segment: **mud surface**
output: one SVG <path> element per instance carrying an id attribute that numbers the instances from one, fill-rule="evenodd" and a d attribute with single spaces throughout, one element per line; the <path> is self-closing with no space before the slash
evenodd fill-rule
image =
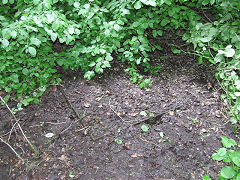
<path id="1" fill-rule="evenodd" d="M 0 179 L 46 179 L 50 180 L 59 179 L 113 179 L 196 179 L 201 179 L 203 174 L 208 174 L 215 180 L 221 164 L 211 160 L 210 156 L 221 146 L 220 141 L 221 135 L 232 135 L 231 126 L 226 117 L 224 108 L 221 102 L 217 84 L 211 80 L 213 76 L 212 71 L 206 66 L 200 65 L 190 56 L 170 56 L 164 60 L 158 60 L 159 54 L 154 54 L 152 58 L 159 62 L 163 67 L 157 76 L 149 75 L 144 76 L 151 79 L 152 83 L 149 88 L 141 89 L 130 82 L 129 78 L 123 71 L 121 65 L 116 62 L 112 71 L 108 71 L 99 78 L 88 81 L 81 78 L 82 74 L 73 73 L 64 75 L 64 90 L 66 97 L 78 114 L 85 113 L 82 121 L 77 118 L 65 100 L 58 86 L 52 87 L 49 93 L 43 96 L 39 105 L 31 105 L 19 113 L 17 115 L 26 134 L 40 150 L 40 157 L 36 158 L 20 133 L 13 134 L 10 142 L 23 157 L 29 161 L 29 167 L 24 166 L 4 144 L 0 144 Z M 11 121 L 11 117 L 6 108 L 2 105 L 0 110 L 1 120 Z M 144 132 L 141 128 L 142 124 L 148 126 L 148 131 Z M 54 137 L 48 138 L 44 136 L 48 133 L 53 133 Z M 151 116 L 154 118 L 143 121 Z M 1 135 L 5 133 L 3 129 Z M 147 116 L 143 116 L 146 112 Z"/>

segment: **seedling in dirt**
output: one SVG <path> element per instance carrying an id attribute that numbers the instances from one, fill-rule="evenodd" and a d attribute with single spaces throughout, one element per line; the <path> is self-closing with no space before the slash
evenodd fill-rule
<path id="1" fill-rule="evenodd" d="M 197 121 L 197 119 L 193 118 L 195 119 L 192 119 L 192 121 L 195 125 Z"/>
<path id="2" fill-rule="evenodd" d="M 152 112 L 150 113 L 149 114 L 150 117 L 154 117 L 156 115 Z"/>
<path id="3" fill-rule="evenodd" d="M 42 127 L 46 124 L 43 122 L 41 122 L 40 125 Z"/>
<path id="4" fill-rule="evenodd" d="M 69 172 L 69 177 L 72 178 L 76 177 L 75 176 L 73 173 L 73 171 L 72 171 Z"/>
<path id="5" fill-rule="evenodd" d="M 140 114 L 141 116 L 145 116 L 146 118 L 147 114 L 145 111 L 141 111 Z"/>
<path id="6" fill-rule="evenodd" d="M 115 139 L 115 142 L 120 145 L 124 142 L 123 141 L 118 139 Z"/>
<path id="7" fill-rule="evenodd" d="M 134 176 L 135 173 L 134 172 L 130 172 L 129 176 L 130 174 L 130 176 Z"/>
<path id="8" fill-rule="evenodd" d="M 141 128 L 143 132 L 147 132 L 149 130 L 148 126 L 144 125 L 142 125 Z"/>
<path id="9" fill-rule="evenodd" d="M 159 134 L 161 138 L 160 142 L 165 142 L 167 140 L 165 139 L 164 138 L 164 133 L 163 132 L 159 132 Z"/>
<path id="10" fill-rule="evenodd" d="M 96 101 L 100 101 L 102 98 L 103 97 L 98 97 L 97 96 Z"/>

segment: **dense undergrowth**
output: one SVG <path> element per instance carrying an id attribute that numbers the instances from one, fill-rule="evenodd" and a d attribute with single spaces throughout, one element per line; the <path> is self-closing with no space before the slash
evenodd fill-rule
<path id="1" fill-rule="evenodd" d="M 192 45 L 194 49 L 187 52 L 180 49 L 172 44 L 172 53 L 190 53 L 196 55 L 199 64 L 206 60 L 217 66 L 216 76 L 226 93 L 221 96 L 229 106 L 232 114 L 232 122 L 237 123 L 240 119 L 240 77 L 239 73 L 240 65 L 240 4 L 238 0 L 119 0 L 1 0 L 0 5 L 0 91 L 6 102 L 10 99 L 18 102 L 18 110 L 30 103 L 38 103 L 40 97 L 51 84 L 60 84 L 62 75 L 56 71 L 58 67 L 75 70 L 79 69 L 85 72 L 84 77 L 90 79 L 96 75 L 103 73 L 105 68 L 110 68 L 114 53 L 118 60 L 129 65 L 127 71 L 133 83 L 137 83 L 141 88 L 150 85 L 150 80 L 145 78 L 138 72 L 137 67 L 141 66 L 147 72 L 151 72 L 161 66 L 151 67 L 149 53 L 156 49 L 163 50 L 161 46 L 150 43 L 148 36 L 159 37 L 164 36 L 170 38 L 165 30 L 173 31 L 183 40 Z"/>

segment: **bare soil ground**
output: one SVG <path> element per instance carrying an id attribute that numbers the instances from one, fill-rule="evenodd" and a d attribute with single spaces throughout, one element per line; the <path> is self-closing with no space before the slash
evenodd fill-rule
<path id="1" fill-rule="evenodd" d="M 17 115 L 26 134 L 40 150 L 40 157 L 35 158 L 33 153 L 20 134 L 12 135 L 11 143 L 22 156 L 28 160 L 30 166 L 26 167 L 13 154 L 6 145 L 0 143 L 0 179 L 32 179 L 46 179 L 50 180 L 67 179 L 72 175 L 73 179 L 171 179 L 183 180 L 194 179 L 201 179 L 203 174 L 208 174 L 215 180 L 221 165 L 215 161 L 211 160 L 210 156 L 221 146 L 220 139 L 221 135 L 231 136 L 232 132 L 230 123 L 225 115 L 225 109 L 220 99 L 219 86 L 213 80 L 213 72 L 206 65 L 198 65 L 192 56 L 180 55 L 167 58 L 163 61 L 158 60 L 160 54 L 156 53 L 151 56 L 163 66 L 158 76 L 146 75 L 146 79 L 151 77 L 152 83 L 149 88 L 141 89 L 130 82 L 129 77 L 123 72 L 123 68 L 117 61 L 113 69 L 90 81 L 84 80 L 81 73 L 64 74 L 64 90 L 69 101 L 78 114 L 84 112 L 85 116 L 82 122 L 78 120 L 64 98 L 58 87 L 52 87 L 50 91 L 43 96 L 39 105 L 31 105 L 19 113 Z M 8 121 L 12 118 L 5 106 L 0 106 L 0 120 Z M 157 116 L 151 120 L 140 123 L 144 118 L 148 118 L 150 114 Z M 143 124 L 148 126 L 149 130 L 145 133 L 140 129 Z M 143 110 L 149 115 L 146 117 L 139 115 Z M 44 137 L 48 133 L 54 133 L 52 138 Z M 0 132 L 5 133 L 6 128 Z"/>

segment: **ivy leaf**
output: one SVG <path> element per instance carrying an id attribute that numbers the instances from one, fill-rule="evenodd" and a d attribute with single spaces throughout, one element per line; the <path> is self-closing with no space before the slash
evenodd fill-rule
<path id="1" fill-rule="evenodd" d="M 223 167 L 221 170 L 220 175 L 225 178 L 230 179 L 234 177 L 237 173 L 234 168 L 230 166 L 225 166 L 227 167 Z"/>
<path id="2" fill-rule="evenodd" d="M 149 130 L 148 126 L 144 125 L 142 125 L 141 128 L 143 132 L 147 132 Z"/>
<path id="3" fill-rule="evenodd" d="M 225 136 L 222 136 L 221 139 L 221 141 L 224 147 L 229 148 L 236 145 L 237 144 L 234 139 L 230 139 Z"/>
<path id="4" fill-rule="evenodd" d="M 41 42 L 39 39 L 35 38 L 31 38 L 30 40 L 33 45 L 39 46 L 41 43 Z"/>
<path id="5" fill-rule="evenodd" d="M 28 50 L 30 54 L 34 57 L 36 56 L 36 49 L 33 47 L 29 47 Z"/>
<path id="6" fill-rule="evenodd" d="M 142 5 L 141 1 L 137 1 L 134 6 L 135 9 L 139 9 L 143 6 Z"/>

